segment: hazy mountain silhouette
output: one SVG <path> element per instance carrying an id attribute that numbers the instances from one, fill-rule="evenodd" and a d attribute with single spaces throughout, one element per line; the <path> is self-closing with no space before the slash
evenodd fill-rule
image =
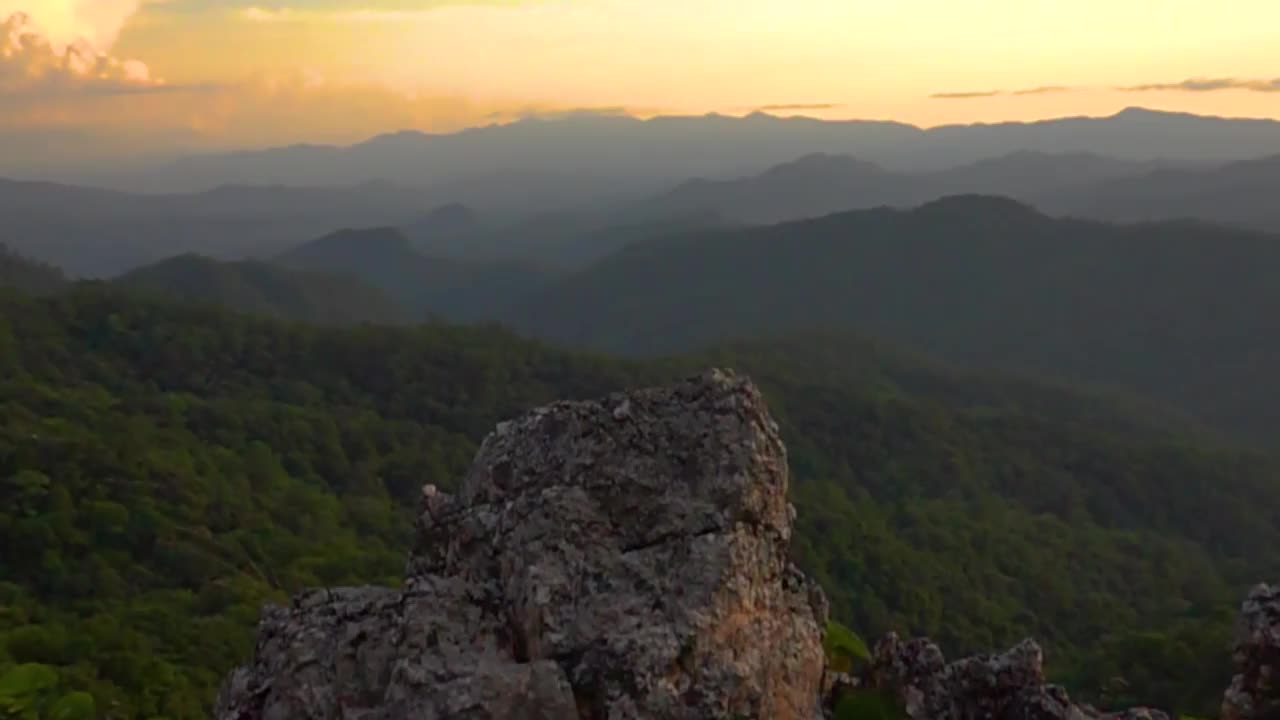
<path id="1" fill-rule="evenodd" d="M 890 172 L 875 164 L 846 156 L 819 154 L 810 154 L 791 162 L 776 166 L 758 175 L 738 180 L 690 180 L 653 201 L 656 207 L 675 210 L 710 210 L 746 222 L 771 222 L 822 215 L 839 210 L 914 203 L 928 191 L 910 175 Z"/>
<path id="2" fill-rule="evenodd" d="M 382 182 L 342 188 L 243 186 L 223 186 L 203 193 L 146 195 L 48 183 L 0 181 L 0 240 L 21 253 L 55 264 L 81 276 L 110 276 L 187 251 L 227 259 L 272 255 L 338 227 L 397 223 L 422 211 L 420 194 Z"/>
<path id="3" fill-rule="evenodd" d="M 848 154 L 897 170 L 932 171 L 1020 151 L 1099 154 L 1134 161 L 1158 160 L 1222 162 L 1262 156 L 1280 146 L 1280 121 L 1217 118 L 1130 108 L 1109 117 L 1073 117 L 1035 122 L 944 126 L 925 130 L 903 123 L 782 118 L 756 113 L 740 119 L 717 115 L 639 119 L 622 116 L 576 116 L 560 119 L 532 119 L 439 135 L 403 131 L 346 147 L 302 146 L 193 157 L 115 181 L 145 188 L 201 189 L 227 183 L 310 184 L 321 178 L 326 184 L 343 185 L 379 179 L 425 188 L 467 177 L 485 179 L 486 192 L 518 205 L 532 192 L 537 202 L 586 202 L 648 191 L 690 177 L 721 177 L 754 172 L 813 153 Z M 514 173 L 543 178 L 539 183 L 518 182 L 514 193 L 500 193 L 491 186 Z M 451 199 L 477 205 L 471 196 Z"/>
<path id="4" fill-rule="evenodd" d="M 1057 199 L 1060 194 L 1114 179 L 1139 175 L 1151 169 L 1152 163 L 1129 162 L 1085 153 L 1059 154 L 1022 151 L 936 172 L 922 173 L 891 172 L 878 165 L 848 156 L 812 154 L 746 178 L 716 181 L 692 180 L 653 200 L 652 207 L 672 209 L 708 209 L 742 221 L 766 223 L 807 218 L 843 211 L 884 206 L 907 207 L 955 193 L 1007 195 L 1036 200 Z"/>
<path id="5" fill-rule="evenodd" d="M 1014 196 L 1050 213 L 1121 220 L 1197 217 L 1269 230 L 1280 228 L 1271 190 L 1280 176 L 1276 160 L 1249 160 L 1218 167 L 1188 166 L 1187 162 L 1126 160 L 1073 150 L 1017 150 L 941 170 L 907 171 L 874 159 L 875 148 L 907 136 L 952 138 L 966 154 L 983 144 L 1049 144 L 1047 137 L 1077 138 L 1084 145 L 1146 123 L 1185 133 L 1227 133 L 1180 155 L 1225 151 L 1237 140 L 1265 136 L 1276 123 L 1198 118 L 1179 114 L 1128 111 L 1115 117 L 921 131 L 895 124 L 836 124 L 800 119 L 707 117 L 640 121 L 624 118 L 539 121 L 441 137 L 404 133 L 378 139 L 373 157 L 420 168 L 412 149 L 461 142 L 455 158 L 466 159 L 465 144 L 484 136 L 496 144 L 483 150 L 492 160 L 501 148 L 530 160 L 543 151 L 521 144 L 535 139 L 554 140 L 568 128 L 578 128 L 581 136 L 560 138 L 568 155 L 623 161 L 652 132 L 674 143 L 663 151 L 655 147 L 636 173 L 622 170 L 618 182 L 592 171 L 470 171 L 425 191 L 387 180 L 326 186 L 343 178 L 363 147 L 341 149 L 300 146 L 266 154 L 270 157 L 341 157 L 329 177 L 308 166 L 304 186 L 222 184 L 200 193 L 141 194 L 48 183 L 0 181 L 0 240 L 23 254 L 61 267 L 78 276 L 110 276 L 187 251 L 226 260 L 254 257 L 264 259 L 341 227 L 403 226 L 414 246 L 428 256 L 486 262 L 507 261 L 574 268 L 635 242 L 673 232 L 732 223 L 769 223 L 881 206 L 909 207 L 953 193 L 982 193 Z M 743 155 L 721 174 L 697 173 L 699 180 L 671 179 L 653 163 L 678 155 L 676 165 L 716 166 L 730 149 Z M 813 145 L 839 145 L 841 128 L 857 127 L 875 139 L 867 156 L 812 152 Z M 777 147 L 804 148 L 775 166 L 747 172 L 742 168 Z M 622 146 L 609 151 L 593 146 L 604 138 L 617 138 Z M 228 158 L 250 161 L 259 155 L 245 152 Z M 804 127 L 814 134 L 787 134 Z M 772 136 L 790 138 L 769 145 Z"/>
<path id="6" fill-rule="evenodd" d="M 435 316 L 456 320 L 486 320 L 497 316 L 512 302 L 544 287 L 556 277 L 551 271 L 528 264 L 511 261 L 475 262 L 442 257 L 428 257 L 415 250 L 408 237 L 398 229 L 385 227 L 366 229 L 346 229 L 326 235 L 277 256 L 273 261 L 284 266 L 306 271 L 349 272 L 383 291 L 413 311 L 417 317 Z"/>
<path id="7" fill-rule="evenodd" d="M 486 227 L 479 214 L 468 206 L 456 202 L 437 207 L 425 215 L 402 226 L 401 230 L 412 241 L 414 246 L 429 253 L 453 257 L 467 257 L 473 254 L 471 247 L 476 237 L 485 231 Z"/>
<path id="8" fill-rule="evenodd" d="M 1041 205 L 1052 210 L 1088 217 L 1130 221 L 1163 218 L 1197 218 L 1280 232 L 1280 154 L 1270 157 L 1207 168 L 1163 169 L 1132 177 L 1118 178 L 1108 182 L 1074 188 L 1071 192 L 1040 193 L 1038 199 Z"/>
<path id="9" fill-rule="evenodd" d="M 948 197 L 908 211 L 882 208 L 766 227 L 694 233 L 633 245 L 576 275 L 514 310 L 512 323 L 545 338 L 635 353 L 657 353 L 694 347 L 722 338 L 757 337 L 808 329 L 852 331 L 897 343 L 964 365 L 1031 372 L 1122 387 L 1181 406 L 1222 427 L 1264 434 L 1280 429 L 1280 384 L 1273 371 L 1280 359 L 1280 237 L 1179 221 L 1127 226 L 1051 218 L 1006 197 Z"/>
<path id="10" fill-rule="evenodd" d="M 383 181 L 342 188 L 226 185 L 201 193 L 148 195 L 50 183 L 0 180 L 0 239 L 26 255 L 61 266 L 80 276 L 111 276 L 182 253 L 194 253 L 224 260 L 271 257 L 339 228 L 402 225 L 417 247 L 427 255 L 488 262 L 518 260 L 534 264 L 575 265 L 611 252 L 635 239 L 685 227 L 703 227 L 717 222 L 711 212 L 638 212 L 630 202 L 604 209 L 559 209 L 554 203 L 531 212 L 483 211 L 452 200 L 424 213 L 441 196 L 428 195 Z M 508 178 L 509 192 L 515 192 L 524 176 Z"/>
<path id="11" fill-rule="evenodd" d="M 189 302 L 222 306 L 236 311 L 325 325 L 346 325 L 364 323 L 395 324 L 407 322 L 410 318 L 408 311 L 381 292 L 351 275 L 297 271 L 259 261 L 221 262 L 210 258 L 189 254 L 171 258 L 130 272 L 113 281 L 116 286 L 162 294 Z"/>
<path id="12" fill-rule="evenodd" d="M 1053 153 L 1033 151 L 1018 151 L 920 176 L 936 194 L 974 193 L 1032 197 L 1042 194 L 1060 192 L 1066 189 L 1134 176 L 1173 164 L 1164 159 L 1141 162 L 1124 160 L 1087 152 L 1073 152 Z"/>
<path id="13" fill-rule="evenodd" d="M 568 269 L 579 268 L 633 243 L 687 230 L 724 226 L 729 224 L 718 212 L 705 210 L 673 210 L 626 206 L 612 210 L 580 211 L 565 210 L 513 216 L 456 226 L 433 212 L 425 218 L 405 226 L 404 231 L 415 247 L 426 255 L 486 263 L 518 261 L 544 266 Z"/>

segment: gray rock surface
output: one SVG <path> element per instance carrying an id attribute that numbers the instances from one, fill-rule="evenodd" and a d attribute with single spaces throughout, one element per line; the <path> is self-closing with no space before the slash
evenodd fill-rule
<path id="1" fill-rule="evenodd" d="M 787 503 L 786 453 L 758 391 L 745 379 L 714 371 L 677 385 L 611 396 L 597 402 L 558 402 L 501 425 L 486 439 L 455 497 L 424 487 L 417 537 L 402 589 L 356 588 L 311 591 L 297 596 L 290 607 L 266 610 L 252 662 L 229 676 L 216 702 L 215 716 L 224 720 L 503 718 L 573 720 L 760 718 L 818 718 L 825 660 L 821 643 L 828 609 L 821 591 L 786 560 L 794 513 Z"/>
<path id="2" fill-rule="evenodd" d="M 1236 673 L 1224 696 L 1221 712 L 1221 720 L 1275 720 L 1280 717 L 1280 586 L 1261 584 L 1252 589 L 1242 606 L 1238 621 L 1233 658 Z"/>
<path id="3" fill-rule="evenodd" d="M 860 687 L 880 690 L 896 700 L 912 720 L 1171 720 L 1164 712 L 1138 707 L 1118 714 L 1104 714 L 1092 708 L 1073 704 L 1064 688 L 1046 683 L 1043 665 L 1043 651 L 1033 640 L 1025 640 L 1002 654 L 969 657 L 948 664 L 941 650 L 929 639 L 900 640 L 897 635 L 889 634 L 875 646 L 870 663 L 857 683 Z"/>

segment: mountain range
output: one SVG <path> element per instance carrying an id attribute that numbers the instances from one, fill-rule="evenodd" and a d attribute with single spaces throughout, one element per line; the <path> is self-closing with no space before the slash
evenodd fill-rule
<path id="1" fill-rule="evenodd" d="M 261 605 L 304 587 L 398 582 L 404 543 L 425 483 L 450 489 L 494 424 L 534 405 L 672 378 L 709 365 L 740 368 L 760 382 L 787 443 L 797 511 L 794 559 L 822 583 L 836 617 L 864 632 L 928 633 L 956 653 L 1010 643 L 1030 632 L 1046 641 L 1052 676 L 1091 701 L 1152 704 L 1204 717 L 1219 699 L 1233 604 L 1248 582 L 1275 575 L 1280 466 L 1272 447 L 1279 420 L 1280 245 L 1275 234 L 1187 219 L 1126 224 L 1052 216 L 1012 197 L 968 194 L 914 201 L 918 177 L 990 187 L 1070 193 L 1152 177 L 1211 198 L 1213 188 L 1185 177 L 1242 177 L 1264 188 L 1268 162 L 1202 168 L 1025 151 L 953 171 L 905 172 L 841 155 L 811 155 L 738 182 L 700 182 L 615 207 L 508 214 L 457 202 L 441 205 L 391 184 L 360 187 L 400 198 L 389 204 L 325 188 L 243 188 L 156 198 L 60 186 L 15 184 L 4 207 L 33 231 L 78 207 L 86 234 L 65 249 L 113 257 L 124 228 L 153 227 L 145 252 L 167 255 L 223 222 L 290 229 L 253 248 L 256 260 L 228 260 L 249 236 L 224 237 L 222 258 L 180 254 L 103 281 L 69 282 L 57 269 L 8 252 L 0 260 L 0 316 L 0 407 L 0 668 L 37 666 L 122 717 L 203 718 L 224 671 L 247 656 Z M 397 213 L 399 225 L 341 225 L 291 240 L 341 212 Z M 794 212 L 820 216 L 761 224 Z M 438 318 L 489 325 L 449 326 Z M 38 232 L 23 247 L 45 247 Z"/>
<path id="2" fill-rule="evenodd" d="M 1232 119 L 1128 108 L 1108 117 L 1073 117 L 1033 122 L 943 126 L 926 129 L 900 123 L 876 121 L 829 121 L 755 113 L 741 118 L 718 115 L 640 119 L 625 116 L 580 114 L 556 119 L 529 119 L 439 135 L 408 131 L 386 134 L 349 147 L 305 145 L 190 157 L 123 177 L 100 177 L 97 181 L 119 187 L 148 190 L 204 190 L 223 184 L 309 184 L 352 185 L 378 179 L 425 189 L 445 183 L 492 182 L 493 178 L 520 178 L 508 184 L 507 203 L 532 198 L 541 203 L 598 202 L 649 193 L 689 177 L 719 178 L 754 173 L 810 153 L 848 154 L 901 171 L 934 171 L 1020 151 L 1061 154 L 1094 153 L 1130 161 L 1225 162 L 1264 156 L 1280 146 L 1280 123 L 1268 120 Z"/>
<path id="3" fill-rule="evenodd" d="M 487 320 L 495 318 L 514 302 L 546 287 L 557 276 L 554 271 L 515 261 L 476 262 L 426 255 L 415 249 L 406 235 L 396 228 L 375 228 L 360 230 L 347 229 L 329 234 L 292 249 L 274 258 L 275 264 L 301 271 L 351 274 L 395 299 L 416 318 L 437 317 L 458 321 Z"/>
<path id="4" fill-rule="evenodd" d="M 193 253 L 224 259 L 240 259 L 277 253 L 339 227 L 369 225 L 406 220 L 420 212 L 420 194 L 382 182 L 344 188 L 245 186 L 223 186 L 201 193 L 138 194 L 50 183 L 0 180 L 0 240 L 21 253 L 56 265 L 75 276 L 107 277 L 178 254 Z"/>
<path id="5" fill-rule="evenodd" d="M 1018 199 L 1050 214 L 1120 221 L 1144 221 L 1193 217 L 1267 231 L 1280 231 L 1280 214 L 1273 201 L 1273 188 L 1280 186 L 1280 155 L 1227 162 L 1167 158 L 1135 160 L 1096 152 L 1107 143 L 1083 143 L 1089 150 L 1044 151 L 1021 148 L 942 169 L 905 170 L 877 162 L 873 156 L 816 152 L 807 144 L 804 152 L 759 171 L 644 179 L 642 172 L 626 192 L 611 194 L 609 181 L 595 175 L 519 171 L 480 173 L 422 190 L 384 177 L 349 185 L 221 185 L 196 193 L 141 194 L 50 183 L 0 180 L 0 241 L 27 256 L 57 265 L 74 276 L 107 277 L 178 254 L 193 253 L 224 260 L 267 259 L 338 228 L 398 227 L 428 256 L 470 261 L 514 261 L 573 269 L 602 258 L 628 243 L 692 229 L 779 222 L 878 206 L 910 207 L 953 194 L 998 194 Z M 336 183 L 345 170 L 334 168 L 307 175 L 306 182 Z M 1197 129 L 1210 120 L 1159 115 L 1160 120 Z M 1010 138 L 1039 138 L 1040 131 L 1007 129 Z M 1245 124 L 1259 133 L 1268 124 Z M 413 146 L 413 135 L 395 141 Z"/>
<path id="6" fill-rule="evenodd" d="M 909 209 L 881 207 L 765 226 L 722 224 L 626 228 L 585 235 L 604 257 L 553 267 L 518 258 L 538 256 L 539 243 L 461 259 L 448 253 L 503 237 L 517 245 L 516 235 L 488 234 L 482 218 L 458 206 L 430 214 L 442 239 L 451 228 L 460 234 L 435 246 L 392 227 L 332 232 L 261 262 L 229 262 L 187 257 L 142 268 L 118 280 L 122 285 L 162 290 L 175 297 L 323 324 L 420 322 L 433 318 L 466 322 L 498 322 L 550 341 L 645 357 L 694 350 L 711 343 L 813 332 L 852 333 L 885 341 L 963 367 L 1052 378 L 1122 393 L 1185 415 L 1227 436 L 1258 442 L 1280 428 L 1280 387 L 1270 369 L 1280 358 L 1280 293 L 1272 279 L 1280 269 L 1280 244 L 1273 235 L 1190 220 L 1121 224 L 1049 216 L 1008 197 L 953 195 Z"/>
<path id="7" fill-rule="evenodd" d="M 698 231 L 632 245 L 512 307 L 508 322 L 521 330 L 552 340 L 613 351 L 648 355 L 692 349 L 719 340 L 765 337 L 805 330 L 845 330 L 891 342 L 964 366 L 1022 372 L 1124 388 L 1184 409 L 1218 427 L 1264 439 L 1279 428 L 1280 386 L 1271 370 L 1280 359 L 1280 239 L 1272 235 L 1187 221 L 1124 225 L 1050 217 L 1012 199 L 987 196 L 952 196 L 908 210 L 878 208 L 768 226 Z"/>
<path id="8" fill-rule="evenodd" d="M 1163 162 L 1130 162 L 1088 153 L 1056 154 L 1022 151 L 936 172 L 914 173 L 893 172 L 877 164 L 849 156 L 812 154 L 772 168 L 758 175 L 729 180 L 691 180 L 649 201 L 655 211 L 704 210 L 743 222 L 771 223 L 815 217 L 836 212 L 882 206 L 907 207 L 954 194 L 986 194 L 1013 197 L 1055 214 L 1124 221 L 1194 218 L 1280 232 L 1280 211 L 1273 200 L 1275 187 L 1280 187 L 1280 155 L 1220 165 L 1198 166 Z"/>

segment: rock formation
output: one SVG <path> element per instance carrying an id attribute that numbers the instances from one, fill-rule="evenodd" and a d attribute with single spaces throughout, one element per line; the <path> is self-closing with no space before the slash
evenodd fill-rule
<path id="1" fill-rule="evenodd" d="M 558 402 L 501 425 L 486 439 L 454 496 L 426 486 L 420 500 L 416 538 L 402 587 L 317 590 L 297 595 L 289 607 L 264 610 L 253 660 L 226 679 L 215 706 L 218 720 L 711 720 L 722 719 L 815 720 L 836 715 L 841 701 L 869 691 L 890 699 L 909 720 L 1167 720 L 1162 712 L 1140 709 L 1110 715 L 1072 703 L 1063 689 L 1045 683 L 1040 646 L 1028 640 L 1001 654 L 947 662 L 934 642 L 887 636 L 853 677 L 827 672 L 822 643 L 828 613 L 824 594 L 786 559 L 795 511 L 787 502 L 786 453 L 757 388 L 729 372 L 713 371 L 670 387 L 614 395 L 595 402 Z M 1280 654 L 1280 590 L 1261 585 L 1246 601 L 1236 659 L 1239 673 L 1224 700 L 1223 720 L 1271 720 L 1278 715 L 1271 678 Z"/>
<path id="2" fill-rule="evenodd" d="M 428 488 L 423 497 L 417 537 L 403 589 L 355 588 L 305 592 L 288 607 L 265 611 L 252 664 L 234 671 L 218 696 L 215 715 L 226 720 L 302 720 L 312 718 L 545 720 L 655 718 L 683 719 L 744 718 L 812 720 L 820 716 L 826 598 L 786 559 L 794 511 L 788 504 L 785 448 L 757 390 L 748 382 L 721 371 L 669 387 L 621 394 L 595 402 L 561 402 L 502 425 L 484 441 L 472 468 L 453 498 Z"/>
<path id="3" fill-rule="evenodd" d="M 1102 713 L 1090 707 L 1074 705 L 1063 688 L 1047 683 L 1044 673 L 1042 649 L 1033 640 L 1025 640 L 1003 654 L 965 658 L 948 664 L 937 645 L 924 637 L 904 642 L 891 633 L 875 646 L 871 660 L 858 678 L 849 678 L 831 690 L 835 694 L 871 688 L 893 698 L 908 718 L 917 720 L 1170 720 L 1166 713 L 1145 708 L 1137 708 L 1114 714 Z"/>
<path id="4" fill-rule="evenodd" d="M 1220 720 L 1280 720 L 1280 587 L 1262 584 L 1254 587 L 1241 607 L 1233 656 L 1236 674 L 1224 696 Z"/>

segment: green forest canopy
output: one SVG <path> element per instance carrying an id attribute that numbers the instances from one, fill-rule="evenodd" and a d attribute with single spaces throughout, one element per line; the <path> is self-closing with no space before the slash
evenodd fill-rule
<path id="1" fill-rule="evenodd" d="M 1045 643 L 1055 676 L 1085 698 L 1152 704 L 1212 715 L 1229 668 L 1226 646 L 1234 606 L 1248 583 L 1276 574 L 1280 485 L 1270 457 L 1215 447 L 1167 419 L 1145 426 L 1134 408 L 1029 382 L 951 374 L 853 340 L 795 338 L 787 343 L 746 343 L 675 358 L 640 363 L 554 349 L 495 328 L 454 327 L 322 329 L 137 298 L 87 285 L 59 297 L 40 300 L 0 293 L 0 581 L 0 673 L 34 663 L 54 670 L 60 692 L 89 692 L 100 712 L 126 718 L 204 718 L 222 675 L 249 656 L 259 606 L 307 586 L 396 582 L 409 544 L 410 510 L 424 482 L 450 487 L 466 468 L 479 441 L 497 421 L 556 398 L 585 397 L 683 375 L 713 363 L 747 372 L 763 387 L 788 442 L 799 521 L 795 557 L 828 590 L 835 616 L 867 638 L 891 629 L 934 636 L 951 655 L 1003 647 L 1030 633 Z"/>

